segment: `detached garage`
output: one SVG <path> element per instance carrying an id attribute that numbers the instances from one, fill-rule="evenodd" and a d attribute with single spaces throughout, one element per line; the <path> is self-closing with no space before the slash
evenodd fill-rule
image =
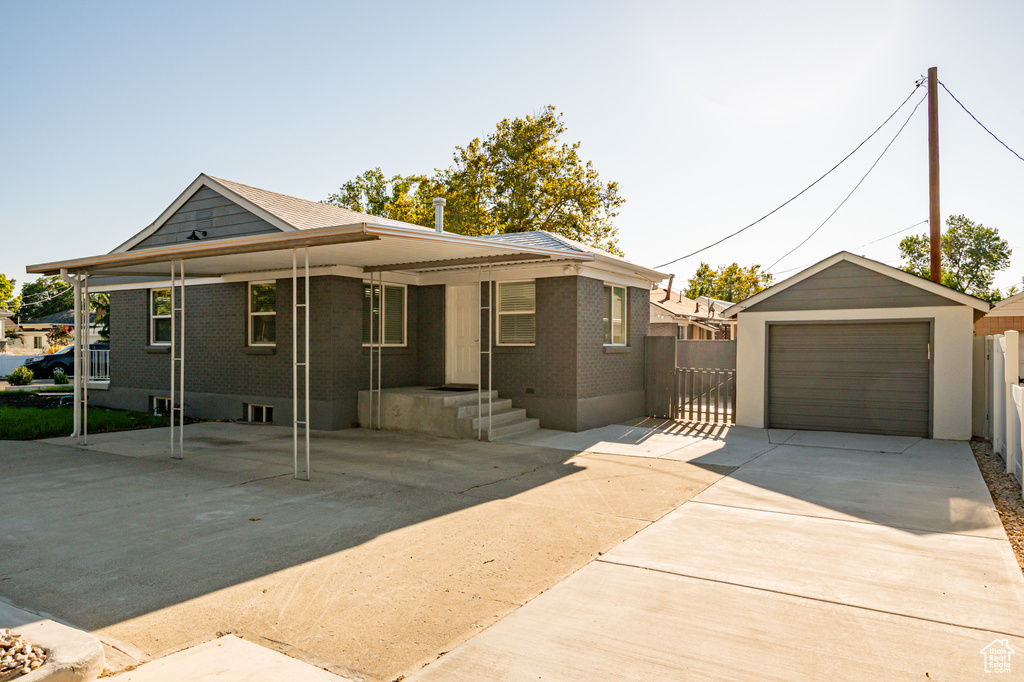
<path id="1" fill-rule="evenodd" d="M 989 303 L 872 260 L 842 252 L 726 310 L 724 316 L 738 318 L 737 373 L 737 423 L 751 427 L 837 431 L 966 440 L 971 436 L 973 323 L 990 309 Z"/>

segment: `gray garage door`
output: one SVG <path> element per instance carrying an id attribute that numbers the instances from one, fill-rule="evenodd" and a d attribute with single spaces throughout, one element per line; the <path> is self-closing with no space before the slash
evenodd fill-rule
<path id="1" fill-rule="evenodd" d="M 930 322 L 883 322 L 879 323 L 778 324 L 769 326 L 768 377 L 768 421 L 770 427 L 899 435 L 928 436 L 930 396 Z"/>

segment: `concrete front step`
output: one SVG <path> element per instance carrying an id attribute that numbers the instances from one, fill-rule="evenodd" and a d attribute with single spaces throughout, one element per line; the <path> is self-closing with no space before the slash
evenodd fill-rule
<path id="1" fill-rule="evenodd" d="M 458 418 L 472 418 L 477 416 L 478 412 L 478 405 L 474 402 L 473 404 L 458 407 Z M 492 412 L 496 413 L 500 411 L 505 411 L 512 408 L 512 401 L 509 399 L 492 399 L 491 406 Z M 488 411 L 488 404 L 485 398 L 480 409 L 485 416 Z"/>
<path id="2" fill-rule="evenodd" d="M 489 441 L 493 441 L 528 432 L 540 429 L 540 423 L 538 419 L 531 418 L 527 418 L 498 426 L 494 426 L 490 429 L 484 429 L 484 437 Z"/>
<path id="3" fill-rule="evenodd" d="M 445 395 L 443 398 L 443 404 L 447 407 L 452 407 L 475 406 L 480 398 L 477 390 L 461 392 L 455 395 Z M 489 398 L 492 400 L 500 399 L 497 391 L 484 391 L 482 397 L 485 402 Z"/>
<path id="4" fill-rule="evenodd" d="M 504 425 L 527 418 L 527 413 L 525 409 L 517 408 L 508 408 L 510 409 L 498 410 L 496 408 L 490 416 L 490 422 L 492 426 Z M 480 417 L 473 417 L 471 422 L 474 429 L 482 425 L 486 428 L 489 420 L 488 412 L 485 406 Z"/>
<path id="5" fill-rule="evenodd" d="M 475 390 L 449 394 L 426 387 L 403 387 L 383 390 L 380 395 L 381 403 L 377 406 L 377 398 L 366 391 L 359 391 L 359 423 L 365 427 L 416 431 L 444 437 L 476 439 L 482 430 L 488 440 L 514 435 L 539 428 L 539 420 L 528 418 L 525 410 L 513 408 L 511 400 L 500 398 L 497 391 L 485 391 L 482 397 L 483 403 L 478 407 L 481 398 Z M 491 428 L 487 429 L 488 400 L 491 404 Z"/>

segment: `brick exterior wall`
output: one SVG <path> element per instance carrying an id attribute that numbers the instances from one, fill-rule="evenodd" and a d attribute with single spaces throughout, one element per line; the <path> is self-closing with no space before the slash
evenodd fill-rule
<path id="1" fill-rule="evenodd" d="M 1000 316 L 986 315 L 975 322 L 974 328 L 976 336 L 999 335 L 1009 330 L 1024 331 L 1024 317 L 1018 316 Z"/>
<path id="2" fill-rule="evenodd" d="M 629 347 L 619 350 L 604 347 L 602 281 L 571 276 L 536 279 L 537 330 L 536 345 L 529 347 L 495 347 L 493 362 L 494 389 L 539 416 L 546 427 L 577 429 L 583 401 L 643 391 L 643 340 L 649 320 L 649 295 L 646 289 L 629 288 Z M 292 279 L 277 280 L 277 344 L 272 348 L 247 347 L 247 282 L 193 286 L 186 288 L 185 387 L 196 416 L 242 418 L 242 403 L 275 404 L 277 423 L 290 423 L 292 388 Z M 357 392 L 369 387 L 369 349 L 362 346 L 362 280 L 330 276 L 310 279 L 310 396 L 333 429 L 356 423 Z M 147 410 L 147 397 L 169 395 L 170 356 L 166 349 L 150 346 L 149 290 L 111 292 L 111 399 L 120 391 L 131 393 L 117 405 Z M 406 347 L 384 349 L 382 386 L 441 385 L 445 379 L 445 285 L 407 288 Z"/>
<path id="3" fill-rule="evenodd" d="M 577 344 L 578 398 L 587 398 L 619 394 L 643 389 L 644 368 L 643 363 L 643 341 L 649 322 L 649 291 L 633 287 L 628 288 L 627 313 L 629 317 L 629 329 L 627 334 L 628 352 L 611 352 L 619 350 L 605 347 L 603 318 L 604 300 L 604 282 L 578 276 L 579 290 L 577 317 L 579 333 Z"/>
<path id="4" fill-rule="evenodd" d="M 527 347 L 494 347 L 493 386 L 502 396 L 513 400 L 514 405 L 524 407 L 546 427 L 573 430 L 585 427 L 580 401 L 643 391 L 643 341 L 649 322 L 649 294 L 646 289 L 630 287 L 628 299 L 629 328 L 627 348 L 606 348 L 604 344 L 604 285 L 602 281 L 584 277 L 570 276 L 536 279 L 536 345 Z M 575 327 L 565 322 L 576 319 Z M 486 376 L 486 365 L 482 370 L 482 376 Z"/>
<path id="5" fill-rule="evenodd" d="M 273 348 L 248 346 L 247 282 L 186 287 L 185 392 L 222 395 L 227 404 L 218 413 L 242 417 L 242 395 L 259 404 L 273 397 L 289 404 L 292 396 L 292 283 L 290 278 L 277 280 L 276 305 L 276 344 Z M 313 277 L 310 281 L 310 400 L 339 403 L 334 425 L 348 426 L 356 421 L 356 393 L 369 387 L 369 349 L 362 346 L 362 280 L 338 277 Z M 150 346 L 149 290 L 112 291 L 111 297 L 111 389 L 130 389 L 156 396 L 168 396 L 170 381 L 170 357 L 168 349 Z M 435 377 L 439 361 L 443 381 L 443 351 L 438 361 L 436 349 L 443 346 L 444 320 L 433 320 L 421 330 L 419 326 L 419 287 L 408 286 L 407 293 L 406 347 L 385 348 L 382 378 L 384 387 L 416 385 L 422 377 Z M 439 289 L 442 302 L 444 287 L 425 287 L 429 304 L 436 307 Z M 422 341 L 429 349 L 430 360 L 421 369 L 419 347 Z M 136 400 L 132 406 L 139 410 L 148 408 Z M 299 335 L 300 353 L 305 340 Z"/>

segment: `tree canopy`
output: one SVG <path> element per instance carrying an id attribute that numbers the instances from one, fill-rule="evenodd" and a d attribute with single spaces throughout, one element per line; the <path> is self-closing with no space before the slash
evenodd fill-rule
<path id="1" fill-rule="evenodd" d="M 687 298 L 695 298 L 699 296 L 706 296 L 730 302 L 739 302 L 768 287 L 773 282 L 773 275 L 761 270 L 761 266 L 756 264 L 743 268 L 736 263 L 721 266 L 715 271 L 706 262 L 701 262 L 696 272 L 688 281 L 683 293 Z"/>
<path id="2" fill-rule="evenodd" d="M 15 297 L 14 294 L 16 280 L 7 278 L 5 274 L 0 274 L 0 310 L 7 310 L 13 312 L 17 312 L 21 302 L 21 296 Z"/>
<path id="3" fill-rule="evenodd" d="M 580 142 L 569 144 L 559 142 L 567 127 L 554 106 L 546 106 L 537 116 L 501 120 L 485 139 L 475 138 L 465 146 L 456 146 L 451 167 L 434 171 L 434 175 L 397 175 L 387 178 L 380 168 L 367 171 L 342 185 L 338 193 L 330 195 L 325 203 L 432 227 L 434 223 L 433 197 L 445 197 L 445 230 L 461 234 L 476 235 L 544 230 L 621 255 L 617 245 L 617 229 L 612 221 L 624 202 L 616 181 L 603 181 L 591 161 L 583 161 L 579 156 Z"/>
<path id="4" fill-rule="evenodd" d="M 46 316 L 72 308 L 74 304 L 73 287 L 55 275 L 47 277 L 41 277 L 34 281 L 23 284 L 21 298 L 20 319 L 24 321 Z"/>
<path id="5" fill-rule="evenodd" d="M 962 215 L 952 215 L 947 218 L 946 229 L 941 236 L 940 244 L 942 276 L 941 283 L 959 291 L 993 302 L 999 301 L 1002 296 L 998 289 L 991 288 L 995 274 L 1009 267 L 1012 252 L 1007 241 L 999 237 L 998 230 L 975 223 Z M 900 255 L 905 261 L 903 270 L 925 278 L 930 278 L 930 243 L 929 234 L 907 236 L 899 244 Z"/>

